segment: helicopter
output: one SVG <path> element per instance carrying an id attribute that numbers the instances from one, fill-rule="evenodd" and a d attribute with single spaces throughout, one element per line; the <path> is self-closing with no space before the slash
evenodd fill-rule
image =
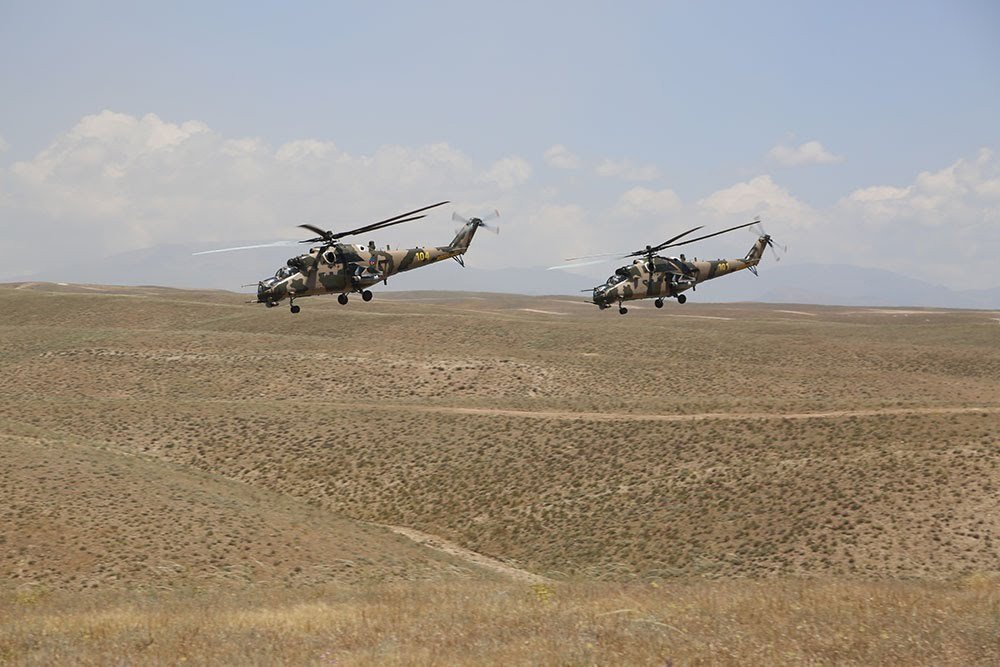
<path id="1" fill-rule="evenodd" d="M 481 227 L 497 234 L 500 229 L 484 222 L 500 216 L 497 210 L 481 217 L 466 218 L 454 212 L 452 218 L 462 223 L 449 245 L 392 250 L 389 246 L 380 251 L 371 240 L 367 246 L 338 242 L 342 238 L 417 220 L 426 217 L 425 211 L 450 203 L 443 201 L 357 228 L 337 233 L 308 224 L 298 225 L 317 236 L 300 241 L 280 241 L 271 243 L 197 252 L 195 255 L 306 243 L 317 244 L 307 252 L 288 259 L 286 265 L 278 269 L 273 276 L 262 279 L 257 284 L 257 300 L 250 303 L 261 303 L 270 308 L 278 306 L 281 301 L 288 298 L 291 314 L 301 312 L 295 300 L 302 297 L 335 293 L 341 306 L 349 302 L 348 294 L 359 292 L 363 301 L 372 301 L 373 295 L 369 287 L 381 282 L 386 285 L 390 276 L 451 258 L 464 267 L 463 255 L 468 249 L 477 230 Z"/>
<path id="2" fill-rule="evenodd" d="M 683 292 L 689 289 L 694 290 L 701 282 L 746 269 L 757 275 L 757 268 L 766 247 L 770 247 L 777 261 L 779 260 L 772 237 L 765 232 L 758 218 L 752 222 L 684 241 L 679 240 L 704 227 L 695 227 L 654 246 L 624 254 L 614 253 L 609 254 L 626 258 L 636 257 L 632 264 L 621 266 L 602 284 L 583 292 L 592 292 L 592 302 L 603 310 L 617 302 L 620 315 L 627 314 L 626 301 L 655 297 L 654 306 L 662 309 L 666 297 L 676 298 L 679 304 L 684 304 L 688 298 Z M 664 257 L 656 254 L 663 250 L 692 243 L 754 225 L 753 233 L 759 238 L 742 259 L 688 260 L 683 253 L 676 257 Z M 599 263 L 607 260 L 578 261 L 610 256 L 606 254 L 566 259 L 571 263 L 548 268 L 551 270 Z M 777 246 L 786 252 L 787 247 Z"/>

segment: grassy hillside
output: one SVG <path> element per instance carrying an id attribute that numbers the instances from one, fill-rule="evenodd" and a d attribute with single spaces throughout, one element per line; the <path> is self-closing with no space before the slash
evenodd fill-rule
<path id="1" fill-rule="evenodd" d="M 0 286 L 0 602 L 27 621 L 0 626 L 0 658 L 56 662 L 86 604 L 116 611 L 93 620 L 95 662 L 114 647 L 141 661 L 142 626 L 166 646 L 200 645 L 184 633 L 214 611 L 220 661 L 241 662 L 247 634 L 281 632 L 304 639 L 263 660 L 324 661 L 324 632 L 355 638 L 337 660 L 432 662 L 431 636 L 456 632 L 487 649 L 517 644 L 574 662 L 687 661 L 728 656 L 733 663 L 790 660 L 966 663 L 985 657 L 996 626 L 1000 561 L 1000 313 L 976 311 L 897 310 L 743 304 L 634 307 L 625 318 L 570 299 L 425 293 L 378 295 L 373 303 L 302 300 L 303 313 L 253 307 L 229 293 L 33 284 Z M 499 635 L 477 634 L 472 621 L 486 612 L 500 619 Z M 772 611 L 776 627 L 749 620 L 760 604 Z M 522 570 L 549 578 L 540 590 L 512 574 Z M 422 530 L 415 542 L 381 525 Z M 300 605 L 316 603 L 317 621 L 305 622 Z M 136 627 L 113 614 L 158 619 Z M 812 595 L 822 607 L 803 611 L 801 600 Z M 906 621 L 892 620 L 900 607 L 916 610 Z"/>
<path id="2" fill-rule="evenodd" d="M 274 585 L 296 588 L 332 583 L 482 577 L 477 568 L 420 547 L 384 529 L 345 519 L 305 503 L 200 471 L 69 440 L 4 435 L 0 437 L 0 539 L 0 584 L 42 591 L 99 589 L 186 590 Z"/>
<path id="3" fill-rule="evenodd" d="M 798 575 L 946 578 L 1000 569 L 997 505 L 1000 417 L 1000 322 L 984 311 L 896 311 L 742 305 L 646 308 L 624 317 L 560 299 L 428 295 L 340 306 L 323 299 L 306 300 L 301 315 L 246 306 L 234 295 L 150 289 L 67 293 L 47 287 L 0 290 L 0 307 L 5 313 L 1 418 L 10 432 L 92 442 L 233 479 L 351 517 L 414 527 L 551 576 Z"/>

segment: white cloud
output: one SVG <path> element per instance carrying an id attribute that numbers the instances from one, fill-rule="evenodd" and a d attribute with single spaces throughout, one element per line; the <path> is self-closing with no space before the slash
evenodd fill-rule
<path id="1" fill-rule="evenodd" d="M 779 165 L 788 166 L 831 164 L 843 162 L 845 158 L 830 152 L 819 142 L 814 140 L 806 142 L 798 146 L 790 146 L 783 144 L 776 145 L 768 152 L 768 157 Z"/>
<path id="2" fill-rule="evenodd" d="M 969 288 L 969 266 L 976 267 L 974 286 L 989 287 L 1000 286 L 1000 271 L 993 256 L 1000 243 L 1000 191 L 993 191 L 994 184 L 1000 181 L 1000 164 L 990 150 L 983 149 L 974 157 L 961 159 L 942 169 L 918 173 L 911 184 L 900 185 L 878 185 L 858 189 L 845 196 L 828 211 L 829 231 L 820 241 L 831 252 L 842 253 L 858 264 L 879 266 L 957 288 Z"/>
<path id="3" fill-rule="evenodd" d="M 362 155 L 345 152 L 333 141 L 305 138 L 274 146 L 259 138 L 226 137 L 199 122 L 171 123 L 152 115 L 137 117 L 106 111 L 82 119 L 32 158 L 0 169 L 0 219 L 21 222 L 0 244 L 0 265 L 7 276 L 35 270 L 29 249 L 37 242 L 36 227 L 45 226 L 85 256 L 98 257 L 160 243 L 199 242 L 210 248 L 251 240 L 295 239 L 298 223 L 307 222 L 330 228 L 347 228 L 448 198 L 454 204 L 435 211 L 421 224 L 395 227 L 381 237 L 395 246 L 449 241 L 454 226 L 448 218 L 452 207 L 471 215 L 499 208 L 516 230 L 525 212 L 537 212 L 556 195 L 522 187 L 531 182 L 532 166 L 519 156 L 508 156 L 483 166 L 446 143 L 415 146 L 386 145 Z M 550 252 L 527 238 L 512 242 L 503 236 L 508 253 L 495 256 L 485 252 L 474 260 L 484 268 L 516 256 L 525 263 L 544 265 Z"/>
<path id="4" fill-rule="evenodd" d="M 531 177 L 532 167 L 527 161 L 519 157 L 514 156 L 501 159 L 494 163 L 481 177 L 481 181 L 494 184 L 503 189 L 511 189 L 526 182 Z"/>
<path id="5" fill-rule="evenodd" d="M 331 142 L 324 142 L 311 139 L 288 142 L 281 146 L 275 154 L 276 159 L 280 161 L 291 162 L 307 160 L 316 160 L 320 161 L 336 153 L 336 145 Z"/>
<path id="6" fill-rule="evenodd" d="M 584 207 L 576 204 L 545 204 L 531 210 L 525 210 L 518 218 L 518 224 L 525 239 L 529 241 L 535 252 L 529 253 L 527 258 L 518 258 L 522 261 L 514 262 L 523 266 L 555 265 L 554 259 L 585 254 L 594 252 L 594 248 L 599 248 L 600 233 L 589 221 L 587 211 Z"/>
<path id="7" fill-rule="evenodd" d="M 544 161 L 550 166 L 561 169 L 578 169 L 582 164 L 580 158 L 573 153 L 565 146 L 557 143 L 544 152 Z"/>
<path id="8" fill-rule="evenodd" d="M 856 202 L 883 202 L 903 199 L 912 191 L 912 187 L 902 188 L 887 186 L 873 186 L 866 188 L 857 190 L 849 195 L 849 199 Z"/>
<path id="9" fill-rule="evenodd" d="M 626 159 L 620 160 L 612 160 L 608 159 L 603 161 L 596 169 L 597 174 L 604 177 L 608 177 L 617 178 L 628 181 L 650 181 L 655 180 L 661 176 L 659 169 L 654 165 L 635 165 L 631 161 Z"/>
<path id="10" fill-rule="evenodd" d="M 980 183 L 975 186 L 976 193 L 985 198 L 994 199 L 1000 199 L 1000 178 L 996 178 L 991 180 Z"/>
<path id="11" fill-rule="evenodd" d="M 654 190 L 642 187 L 636 187 L 625 192 L 620 198 L 615 211 L 626 217 L 632 217 L 648 215 L 656 215 L 674 212 L 682 209 L 682 203 L 678 195 L 672 189 Z"/>
<path id="12" fill-rule="evenodd" d="M 2 135 L 0 135 L 0 153 L 2 153 L 8 150 L 9 148 L 9 144 L 7 143 Z"/>
<path id="13" fill-rule="evenodd" d="M 839 208 L 872 224 L 882 227 L 893 225 L 905 225 L 910 228 L 947 226 L 959 228 L 978 227 L 987 221 L 1000 219 L 1000 165 L 990 150 L 982 148 L 974 159 L 960 159 L 944 169 L 919 173 L 912 184 L 904 187 L 888 186 L 873 186 L 856 190 L 841 200 Z"/>
<path id="14" fill-rule="evenodd" d="M 735 216 L 748 217 L 759 215 L 765 219 L 795 226 L 808 225 L 816 220 L 816 212 L 807 205 L 797 199 L 786 190 L 775 183 L 769 175 L 762 175 L 718 191 L 699 201 L 697 206 L 701 213 L 724 218 Z"/>
<path id="15" fill-rule="evenodd" d="M 445 144 L 413 147 L 383 146 L 370 155 L 352 155 L 339 150 L 334 143 L 308 139 L 290 142 L 275 149 L 259 138 L 224 138 L 200 122 L 168 123 L 151 114 L 139 118 L 107 111 L 85 118 L 33 158 L 13 164 L 1 178 L 3 217 L 38 220 L 80 244 L 81 251 L 99 256 L 144 245 L 185 240 L 223 240 L 290 236 L 298 222 L 331 220 L 362 221 L 428 203 L 459 191 L 478 202 L 496 199 L 497 183 L 475 184 L 478 170 L 462 153 Z M 494 165 L 493 179 L 505 185 L 521 179 L 525 168 L 514 159 Z"/>

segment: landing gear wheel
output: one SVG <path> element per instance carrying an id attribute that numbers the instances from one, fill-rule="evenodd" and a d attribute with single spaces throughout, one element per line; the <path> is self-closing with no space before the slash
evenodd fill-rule
<path id="1" fill-rule="evenodd" d="M 342 305 L 346 305 L 348 302 L 348 297 L 346 294 L 342 293 L 337 296 L 338 302 Z"/>
<path id="2" fill-rule="evenodd" d="M 683 304 L 685 303 L 687 299 L 686 295 L 681 294 L 677 296 L 677 300 L 679 304 Z"/>
<path id="3" fill-rule="evenodd" d="M 619 307 L 619 312 L 622 316 L 623 315 L 627 314 L 628 310 L 626 307 L 622 306 Z"/>
<path id="4" fill-rule="evenodd" d="M 657 298 L 654 302 L 655 307 L 658 308 L 662 308 L 664 304 L 664 302 L 662 298 Z"/>
<path id="5" fill-rule="evenodd" d="M 362 297 L 363 301 L 367 302 L 371 301 L 373 297 L 373 293 L 369 290 L 364 290 L 362 293 Z"/>
<path id="6" fill-rule="evenodd" d="M 291 305 L 290 307 L 290 311 L 292 314 L 296 314 L 300 312 L 300 306 L 296 305 Z"/>

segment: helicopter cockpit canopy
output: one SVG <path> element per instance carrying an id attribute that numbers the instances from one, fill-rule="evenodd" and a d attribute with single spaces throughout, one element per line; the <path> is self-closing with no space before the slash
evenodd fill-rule
<path id="1" fill-rule="evenodd" d="M 273 277 L 267 277 L 260 281 L 260 284 L 265 287 L 269 287 L 289 277 L 295 273 L 295 269 L 287 266 L 283 266 L 276 271 Z"/>

